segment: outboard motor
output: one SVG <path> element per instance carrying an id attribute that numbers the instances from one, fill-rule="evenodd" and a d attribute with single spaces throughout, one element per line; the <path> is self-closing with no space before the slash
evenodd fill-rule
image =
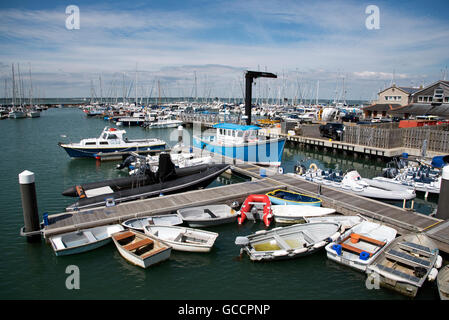
<path id="1" fill-rule="evenodd" d="M 117 165 L 116 168 L 119 170 L 126 168 L 129 168 L 130 164 L 136 160 L 136 157 L 132 155 L 131 155 L 127 157 L 122 163 Z"/>
<path id="2" fill-rule="evenodd" d="M 161 153 L 159 156 L 158 176 L 160 181 L 163 182 L 169 180 L 176 175 L 175 165 L 172 162 L 170 154 L 166 153 Z"/>

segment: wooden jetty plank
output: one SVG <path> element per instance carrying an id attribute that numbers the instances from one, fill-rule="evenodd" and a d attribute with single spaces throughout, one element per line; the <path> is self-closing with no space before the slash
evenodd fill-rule
<path id="1" fill-rule="evenodd" d="M 223 186 L 186 192 L 181 195 L 177 194 L 164 196 L 153 198 L 122 203 L 112 207 L 104 207 L 76 212 L 70 212 L 66 219 L 54 221 L 54 218 L 63 214 L 52 215 L 48 218 L 54 222 L 44 228 L 43 232 L 45 239 L 53 235 L 101 225 L 124 222 L 124 220 L 136 217 L 167 213 L 189 206 L 198 206 L 228 201 L 247 196 L 254 193 L 266 193 L 276 188 L 282 188 L 285 186 L 279 183 L 275 184 L 271 181 L 263 180 L 262 180 Z M 104 213 L 109 210 L 109 214 Z"/>

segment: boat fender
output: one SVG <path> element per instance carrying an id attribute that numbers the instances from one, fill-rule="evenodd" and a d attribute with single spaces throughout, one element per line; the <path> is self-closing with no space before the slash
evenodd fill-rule
<path id="1" fill-rule="evenodd" d="M 333 242 L 337 240 L 339 238 L 340 234 L 340 232 L 338 232 L 334 233 L 329 239 L 331 240 L 328 242 Z"/>
<path id="2" fill-rule="evenodd" d="M 287 255 L 289 253 L 285 250 L 279 250 L 275 251 L 271 254 L 276 257 L 283 256 Z"/>
<path id="3" fill-rule="evenodd" d="M 441 268 L 443 259 L 442 258 L 440 255 L 438 255 L 435 263 L 434 267 L 437 269 Z"/>
<path id="4" fill-rule="evenodd" d="M 309 166 L 309 170 L 310 169 L 314 171 L 317 171 L 318 169 L 317 165 L 314 163 L 313 163 Z"/>
<path id="5" fill-rule="evenodd" d="M 235 240 L 235 244 L 238 246 L 247 246 L 249 243 L 249 239 L 247 237 L 241 236 L 237 236 Z"/>
<path id="6" fill-rule="evenodd" d="M 370 256 L 368 252 L 364 251 L 362 251 L 359 256 L 359 259 L 365 261 L 367 261 L 368 260 Z"/>
<path id="7" fill-rule="evenodd" d="M 316 243 L 313 245 L 313 248 L 319 248 L 327 244 L 327 242 L 325 241 L 321 241 Z"/>
<path id="8" fill-rule="evenodd" d="M 284 172 L 284 169 L 281 167 L 278 168 L 278 173 L 281 174 L 285 173 Z"/>
<path id="9" fill-rule="evenodd" d="M 297 255 L 298 254 L 304 253 L 308 251 L 308 248 L 301 248 L 299 249 L 295 249 L 293 252 L 293 254 Z"/>
<path id="10" fill-rule="evenodd" d="M 335 244 L 330 247 L 338 254 L 336 255 L 340 256 L 342 253 L 342 246 L 339 244 Z"/>
<path id="11" fill-rule="evenodd" d="M 437 278 L 438 272 L 439 271 L 435 268 L 432 268 L 427 278 L 429 282 L 430 281 L 434 281 Z"/>

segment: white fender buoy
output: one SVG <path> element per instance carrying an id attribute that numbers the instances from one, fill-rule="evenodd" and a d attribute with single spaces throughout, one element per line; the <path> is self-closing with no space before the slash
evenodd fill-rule
<path id="1" fill-rule="evenodd" d="M 432 269 L 429 274 L 428 277 L 428 281 L 434 281 L 436 278 L 438 274 L 438 270 L 436 268 L 432 268 Z"/>
<path id="2" fill-rule="evenodd" d="M 331 236 L 330 239 L 334 242 L 339 238 L 340 234 L 340 232 L 337 232 Z"/>
<path id="3" fill-rule="evenodd" d="M 439 255 L 438 254 L 434 267 L 437 269 L 441 268 L 443 260 L 441 256 Z"/>
<path id="4" fill-rule="evenodd" d="M 313 248 L 319 248 L 327 244 L 327 242 L 325 241 L 321 241 L 316 243 L 313 245 Z"/>

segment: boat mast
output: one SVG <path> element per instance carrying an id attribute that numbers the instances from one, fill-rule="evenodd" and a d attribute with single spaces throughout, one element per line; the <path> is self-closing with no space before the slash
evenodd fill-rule
<path id="1" fill-rule="evenodd" d="M 16 103 L 16 92 L 15 77 L 14 68 L 14 64 L 12 64 L 12 107 L 14 107 Z"/>
<path id="2" fill-rule="evenodd" d="M 33 88 L 32 84 L 31 71 L 31 64 L 29 64 L 29 68 L 30 84 L 30 107 L 32 107 L 32 98 Z"/>

